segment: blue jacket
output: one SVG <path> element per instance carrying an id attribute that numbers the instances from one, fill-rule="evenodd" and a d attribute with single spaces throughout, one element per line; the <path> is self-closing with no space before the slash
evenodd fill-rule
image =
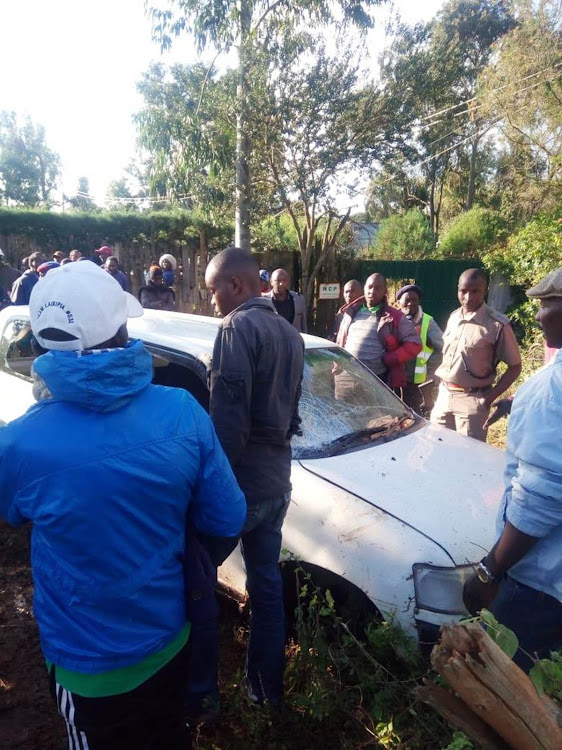
<path id="1" fill-rule="evenodd" d="M 74 352 L 51 352 L 36 359 L 33 365 L 52 395 L 0 430 L 0 516 L 15 524 L 32 520 L 32 566 L 35 589 L 34 608 L 45 658 L 54 664 L 83 673 L 97 673 L 133 664 L 166 646 L 186 623 L 183 575 L 183 562 L 187 506 L 196 529 L 205 535 L 236 536 L 245 521 L 245 502 L 207 415 L 185 390 L 151 385 L 152 361 L 140 340 L 123 349 L 79 355 Z"/>

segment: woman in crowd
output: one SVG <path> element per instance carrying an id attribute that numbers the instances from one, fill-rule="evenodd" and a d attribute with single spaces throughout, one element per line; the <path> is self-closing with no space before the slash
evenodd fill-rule
<path id="1" fill-rule="evenodd" d="M 139 300 L 143 308 L 152 309 L 173 311 L 175 306 L 175 295 L 174 290 L 164 284 L 162 267 L 155 265 L 150 267 L 150 275 L 147 284 L 139 288 Z"/>

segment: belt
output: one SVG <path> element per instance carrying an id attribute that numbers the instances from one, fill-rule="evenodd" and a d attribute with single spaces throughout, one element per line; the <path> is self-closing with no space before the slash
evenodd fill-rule
<path id="1" fill-rule="evenodd" d="M 479 392 L 485 392 L 491 390 L 492 385 L 481 386 L 477 387 L 464 387 L 450 382 L 442 381 L 446 389 L 452 392 L 474 393 Z"/>

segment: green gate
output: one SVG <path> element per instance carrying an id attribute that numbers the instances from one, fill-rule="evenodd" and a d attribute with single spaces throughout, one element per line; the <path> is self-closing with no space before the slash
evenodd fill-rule
<path id="1" fill-rule="evenodd" d="M 355 260 L 343 283 L 351 278 L 356 278 L 363 283 L 369 275 L 376 272 L 380 273 L 396 283 L 389 288 L 389 303 L 394 305 L 394 293 L 405 283 L 416 283 L 423 289 L 422 307 L 433 316 L 440 327 L 444 329 L 450 313 L 459 306 L 457 295 L 457 287 L 459 275 L 468 268 L 481 267 L 481 262 L 476 260 L 434 260 L 402 261 L 372 260 Z"/>

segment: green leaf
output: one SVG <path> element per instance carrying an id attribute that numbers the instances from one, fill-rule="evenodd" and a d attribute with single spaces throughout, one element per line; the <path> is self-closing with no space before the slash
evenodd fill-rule
<path id="1" fill-rule="evenodd" d="M 562 697 L 562 663 L 559 652 L 554 652 L 551 659 L 544 659 L 537 661 L 531 670 L 529 676 L 539 693 L 545 693 L 560 700 Z"/>
<path id="2" fill-rule="evenodd" d="M 519 647 L 519 643 L 517 637 L 514 632 L 499 623 L 491 612 L 484 608 L 481 612 L 481 618 L 486 627 L 488 634 L 495 643 L 500 647 L 503 652 L 512 659 Z"/>

